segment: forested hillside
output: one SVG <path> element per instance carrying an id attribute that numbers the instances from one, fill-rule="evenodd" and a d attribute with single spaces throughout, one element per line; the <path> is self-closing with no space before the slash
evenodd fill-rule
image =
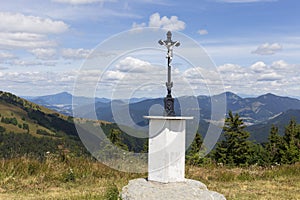
<path id="1" fill-rule="evenodd" d="M 67 152 L 76 156 L 89 155 L 86 149 L 83 145 L 79 137 L 75 126 L 73 117 L 64 115 L 48 109 L 42 106 L 30 102 L 22 98 L 16 96 L 10 93 L 0 91 L 0 157 L 6 157 L 4 158 L 26 155 L 36 156 L 42 158 L 48 153 L 63 153 Z M 76 119 L 74 120 L 81 120 L 86 123 L 92 122 L 99 124 L 107 136 L 115 132 L 119 134 L 120 141 L 126 145 L 130 151 L 142 151 L 145 141 L 146 140 L 138 140 L 122 132 L 116 124 L 103 121 L 99 121 Z M 100 139 L 94 141 L 100 146 Z"/>

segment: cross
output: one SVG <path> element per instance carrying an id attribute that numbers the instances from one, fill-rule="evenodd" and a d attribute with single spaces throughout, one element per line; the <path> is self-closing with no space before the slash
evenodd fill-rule
<path id="1" fill-rule="evenodd" d="M 168 93 L 166 98 L 165 99 L 165 114 L 168 116 L 175 116 L 174 107 L 174 99 L 172 98 L 171 91 L 172 86 L 173 88 L 173 83 L 171 80 L 171 66 L 170 64 L 172 60 L 173 56 L 173 47 L 176 46 L 176 47 L 180 46 L 180 43 L 177 41 L 172 41 L 171 36 L 172 38 L 172 34 L 169 30 L 167 33 L 167 40 L 159 40 L 158 43 L 167 47 L 168 51 L 166 59 L 167 57 L 168 61 L 168 76 L 166 84 L 167 90 Z"/>

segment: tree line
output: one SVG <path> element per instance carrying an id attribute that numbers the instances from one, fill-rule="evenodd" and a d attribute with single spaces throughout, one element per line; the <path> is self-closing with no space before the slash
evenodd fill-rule
<path id="1" fill-rule="evenodd" d="M 205 150 L 205 146 L 203 146 L 203 139 L 200 133 L 196 134 L 193 141 L 188 149 L 186 153 L 186 163 L 190 165 L 204 165 L 208 163 L 213 163 L 217 165 L 238 166 L 243 166 L 258 165 L 262 166 L 286 164 L 292 164 L 300 161 L 300 124 L 296 123 L 295 119 L 291 119 L 289 123 L 285 128 L 284 133 L 280 134 L 277 126 L 273 125 L 270 131 L 267 142 L 263 143 L 257 143 L 248 139 L 251 137 L 249 132 L 245 130 L 246 126 L 238 113 L 234 114 L 229 110 L 228 116 L 225 120 L 225 122 L 221 139 L 216 145 L 213 151 L 204 157 Z M 134 142 L 129 145 L 125 138 L 123 133 L 117 128 L 109 129 L 108 138 L 113 145 L 117 146 L 126 151 L 133 151 Z M 148 151 L 148 140 L 144 140 L 143 150 L 139 148 L 139 151 L 144 153 Z M 109 151 L 110 147 L 105 148 Z"/>
<path id="2" fill-rule="evenodd" d="M 217 143 L 215 149 L 205 158 L 202 156 L 205 150 L 202 146 L 203 141 L 201 136 L 198 132 L 187 153 L 186 159 L 187 163 L 194 165 L 200 165 L 209 161 L 220 165 L 239 166 L 260 165 L 265 166 L 269 165 L 292 164 L 300 161 L 300 125 L 292 118 L 289 123 L 285 128 L 284 133 L 281 135 L 277 126 L 273 125 L 270 131 L 267 142 L 261 144 L 257 144 L 253 141 L 249 141 L 250 133 L 245 130 L 246 126 L 240 116 L 229 111 L 228 116 L 225 120 L 225 123 L 223 129 L 223 139 Z"/>

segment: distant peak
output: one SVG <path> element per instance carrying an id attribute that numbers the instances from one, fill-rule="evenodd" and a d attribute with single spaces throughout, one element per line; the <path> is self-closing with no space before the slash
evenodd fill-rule
<path id="1" fill-rule="evenodd" d="M 70 93 L 66 92 L 59 92 L 61 93 L 57 93 L 57 95 L 72 95 Z"/>
<path id="2" fill-rule="evenodd" d="M 241 97 L 236 94 L 232 92 L 226 91 L 228 92 L 225 92 L 226 97 L 232 99 L 243 99 Z"/>
<path id="3" fill-rule="evenodd" d="M 267 93 L 267 94 L 264 95 L 266 96 L 276 96 L 276 95 L 271 93 Z"/>
<path id="4" fill-rule="evenodd" d="M 258 98 L 262 98 L 275 97 L 279 97 L 277 95 L 270 93 L 266 93 L 268 94 L 264 94 L 258 97 Z"/>

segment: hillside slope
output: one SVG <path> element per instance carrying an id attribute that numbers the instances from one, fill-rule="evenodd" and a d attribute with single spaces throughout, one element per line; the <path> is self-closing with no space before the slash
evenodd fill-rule
<path id="1" fill-rule="evenodd" d="M 38 105 L 21 98 L 9 93 L 0 91 L 0 125 L 6 129 L 6 132 L 23 133 L 28 133 L 34 136 L 38 136 L 45 135 L 50 137 L 73 136 L 77 136 L 76 130 L 72 121 L 72 117 L 67 117 L 61 114 Z"/>
<path id="2" fill-rule="evenodd" d="M 104 133 L 108 136 L 113 129 L 118 129 L 121 133 L 120 137 L 123 143 L 125 143 L 130 151 L 141 151 L 144 147 L 146 140 L 142 138 L 136 138 L 123 132 L 118 125 L 109 122 L 98 120 L 91 120 L 75 118 L 64 115 L 16 96 L 10 93 L 0 91 L 0 156 L 6 156 L 6 154 L 13 154 L 9 151 L 11 148 L 14 154 L 19 154 L 37 152 L 40 154 L 43 152 L 51 151 L 51 152 L 63 149 L 70 151 L 78 155 L 89 154 L 83 145 L 77 132 L 79 127 L 74 125 L 74 119 L 77 123 L 95 126 L 97 130 L 101 127 Z M 84 137 L 89 139 L 88 143 L 97 149 L 101 141 L 101 138 L 88 130 L 82 130 L 82 126 L 79 130 L 86 136 Z M 125 130 L 137 134 L 136 131 L 127 127 L 121 127 Z"/>
<path id="3" fill-rule="evenodd" d="M 72 117 L 69 117 L 33 103 L 9 93 L 0 91 L 0 157 L 8 158 L 25 155 L 30 155 L 42 159 L 46 156 L 46 152 L 55 152 L 64 155 L 64 152 L 68 152 L 75 155 L 90 155 L 80 140 Z M 96 122 L 104 125 L 110 123 L 100 121 Z M 106 128 L 110 131 L 110 126 Z"/>

